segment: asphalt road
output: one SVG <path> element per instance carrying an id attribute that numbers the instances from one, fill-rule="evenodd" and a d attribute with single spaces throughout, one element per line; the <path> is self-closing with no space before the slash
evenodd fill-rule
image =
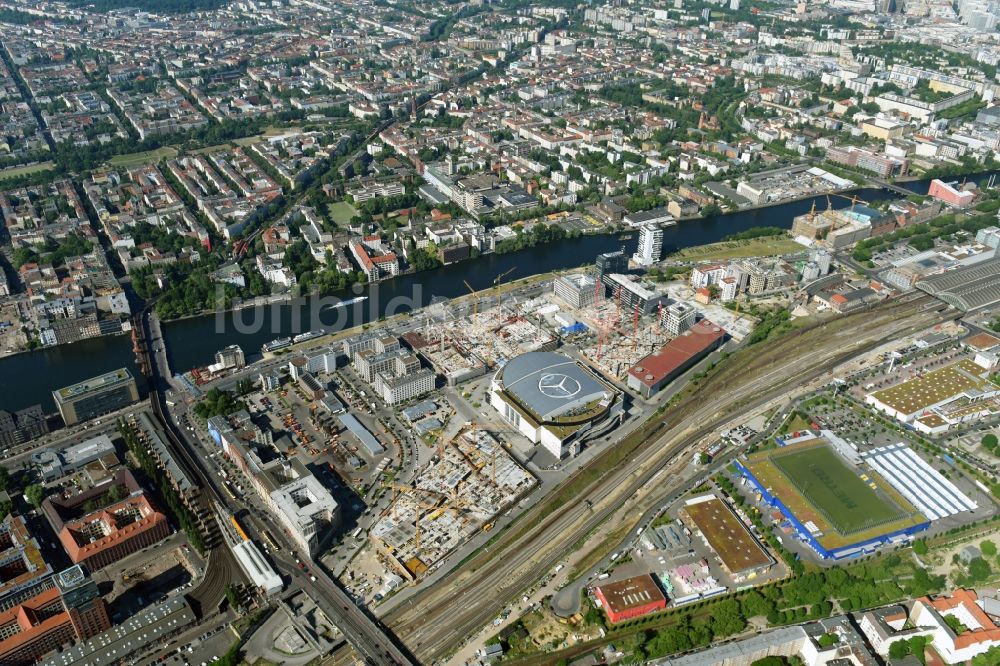
<path id="1" fill-rule="evenodd" d="M 352 645 L 374 666 L 387 666 L 395 664 L 401 666 L 416 665 L 415 661 L 398 646 L 392 636 L 362 609 L 358 607 L 342 588 L 323 571 L 318 569 L 310 589 L 319 604 Z M 165 354 L 157 353 L 151 366 L 150 397 L 154 413 L 183 462 L 198 479 L 202 489 L 212 497 L 204 497 L 206 503 L 210 499 L 232 511 L 232 507 L 216 485 L 215 479 L 198 450 L 197 444 L 192 444 L 168 419 L 161 402 L 158 379 L 161 370 L 166 368 Z M 211 602 L 217 591 L 215 586 L 220 586 L 223 594 L 226 584 L 243 578 L 238 566 L 234 571 L 229 564 L 235 559 L 228 547 L 221 545 L 212 552 L 205 582 L 191 596 Z M 149 318 L 143 316 L 143 324 L 149 325 Z M 213 564 L 216 560 L 220 562 L 213 571 Z M 291 575 L 301 575 L 298 571 Z"/>
<path id="2" fill-rule="evenodd" d="M 389 612 L 384 619 L 426 664 L 445 657 L 470 633 L 489 622 L 515 597 L 556 564 L 583 536 L 598 528 L 623 505 L 636 506 L 636 517 L 652 506 L 684 488 L 673 483 L 654 484 L 649 482 L 676 457 L 689 455 L 691 448 L 713 433 L 729 419 L 747 413 L 826 374 L 842 362 L 893 337 L 907 335 L 950 317 L 939 312 L 941 305 L 923 296 L 902 301 L 895 301 L 828 321 L 799 335 L 788 335 L 762 347 L 741 366 L 728 365 L 701 385 L 695 396 L 678 403 L 685 409 L 668 411 L 667 418 L 680 417 L 664 430 L 655 432 L 634 449 L 633 457 L 625 463 L 594 477 L 578 494 L 555 511 L 548 511 L 543 502 L 527 511 L 499 540 L 459 566 L 437 585 Z"/>

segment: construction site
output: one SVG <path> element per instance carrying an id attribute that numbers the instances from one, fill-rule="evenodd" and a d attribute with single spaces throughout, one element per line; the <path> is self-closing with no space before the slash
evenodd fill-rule
<path id="1" fill-rule="evenodd" d="M 580 319 L 597 334 L 579 342 L 581 353 L 598 370 L 610 379 L 620 380 L 624 378 L 629 368 L 651 353 L 657 350 L 672 337 L 662 324 L 666 305 L 661 301 L 652 313 L 643 314 L 638 303 L 628 303 L 628 299 L 623 299 L 622 287 L 618 287 L 609 298 L 596 298 L 593 304 L 578 312 Z"/>
<path id="2" fill-rule="evenodd" d="M 427 359 L 437 373 L 444 376 L 448 384 L 452 386 L 479 376 L 506 363 L 510 359 L 527 352 L 555 349 L 557 342 L 556 336 L 542 325 L 543 321 L 535 312 L 540 306 L 550 303 L 546 297 L 519 302 L 512 299 L 479 312 L 477 301 L 472 313 L 462 316 L 454 313 L 450 307 L 442 309 L 440 316 L 428 321 L 422 329 L 402 336 L 408 345 Z"/>
<path id="3" fill-rule="evenodd" d="M 449 441 L 440 443 L 436 454 L 428 464 L 417 472 L 414 486 L 392 484 L 396 495 L 371 529 L 370 540 L 378 557 L 390 571 L 412 582 L 477 532 L 490 530 L 496 517 L 516 503 L 537 484 L 537 479 L 517 462 L 500 444 L 494 434 L 470 424 Z"/>

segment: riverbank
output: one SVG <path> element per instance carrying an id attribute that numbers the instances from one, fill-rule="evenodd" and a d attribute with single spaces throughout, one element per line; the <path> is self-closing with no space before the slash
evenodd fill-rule
<path id="1" fill-rule="evenodd" d="M 788 235 L 778 235 L 742 240 L 726 241 L 688 248 L 675 253 L 667 257 L 668 260 L 685 261 L 700 261 L 736 259 L 760 256 L 773 256 L 808 251 L 805 247 L 794 240 Z"/>
<path id="2" fill-rule="evenodd" d="M 349 296 L 368 296 L 362 307 L 322 309 L 323 300 L 316 298 L 315 313 L 310 305 L 287 301 L 225 313 L 211 313 L 163 322 L 163 335 L 171 367 L 179 373 L 211 363 L 216 351 L 232 343 L 256 352 L 267 341 L 322 328 L 351 329 L 428 305 L 433 301 L 469 296 L 469 286 L 480 293 L 491 288 L 497 277 L 503 275 L 503 283 L 592 264 L 597 254 L 623 249 L 629 255 L 636 250 L 636 233 L 631 240 L 620 239 L 618 230 L 614 234 L 584 235 L 552 245 L 541 245 L 504 255 L 491 254 L 386 281 L 352 287 Z M 11 411 L 40 403 L 47 412 L 53 408 L 52 387 L 65 386 L 122 366 L 139 375 L 128 339 L 120 338 L 99 338 L 0 359 L 0 376 L 17 378 L 16 389 L 8 388 L 0 394 L 0 407 Z M 826 205 L 825 194 L 805 199 L 706 218 L 694 218 L 663 229 L 663 251 L 665 256 L 684 248 L 719 242 L 726 236 L 757 227 L 771 226 L 789 229 L 795 216 L 808 212 L 814 202 L 818 208 Z M 870 188 L 854 190 L 854 194 L 867 201 L 892 195 Z"/>

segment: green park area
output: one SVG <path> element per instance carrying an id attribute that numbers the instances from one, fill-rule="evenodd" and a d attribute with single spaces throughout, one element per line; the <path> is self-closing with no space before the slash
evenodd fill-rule
<path id="1" fill-rule="evenodd" d="M 155 164 L 164 159 L 172 159 L 178 155 L 177 149 L 167 146 L 153 150 L 135 153 L 114 156 L 109 160 L 109 164 L 116 167 L 125 168 L 133 168 L 149 164 Z"/>
<path id="2" fill-rule="evenodd" d="M 14 178 L 52 169 L 54 165 L 52 161 L 46 161 L 30 165 L 5 169 L 0 172 L 0 181 Z"/>
<path id="3" fill-rule="evenodd" d="M 350 204 L 344 201 L 329 204 L 327 209 L 330 217 L 339 227 L 347 226 L 355 215 L 357 215 L 357 210 Z"/>
<path id="4" fill-rule="evenodd" d="M 689 261 L 702 261 L 732 259 L 760 256 L 773 256 L 805 251 L 804 247 L 787 236 L 781 235 L 749 239 L 725 241 L 686 248 L 671 255 L 670 259 Z"/>

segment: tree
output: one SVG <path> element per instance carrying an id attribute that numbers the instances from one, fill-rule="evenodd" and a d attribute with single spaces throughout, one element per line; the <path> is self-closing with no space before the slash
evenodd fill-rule
<path id="1" fill-rule="evenodd" d="M 983 555 L 987 557 L 994 557 L 997 553 L 997 546 L 993 541 L 989 540 L 985 540 L 980 543 L 980 549 Z"/>
<path id="2" fill-rule="evenodd" d="M 10 475 L 6 467 L 0 467 L 0 491 L 7 491 L 10 486 Z"/>
<path id="3" fill-rule="evenodd" d="M 992 451 L 997 448 L 998 444 L 998 437 L 992 433 L 988 433 L 982 437 L 981 442 L 983 446 Z"/>
<path id="4" fill-rule="evenodd" d="M 238 610 L 240 607 L 240 600 L 239 593 L 235 585 L 231 583 L 228 583 L 225 589 L 225 595 L 230 607 L 234 610 Z"/>
<path id="5" fill-rule="evenodd" d="M 46 497 L 47 495 L 47 490 L 42 484 L 31 484 L 25 488 L 24 495 L 27 501 L 36 508 L 39 507 Z"/>
<path id="6" fill-rule="evenodd" d="M 928 551 L 927 543 L 923 540 L 917 540 L 913 542 L 913 549 L 916 554 L 920 556 L 926 555 Z"/>

